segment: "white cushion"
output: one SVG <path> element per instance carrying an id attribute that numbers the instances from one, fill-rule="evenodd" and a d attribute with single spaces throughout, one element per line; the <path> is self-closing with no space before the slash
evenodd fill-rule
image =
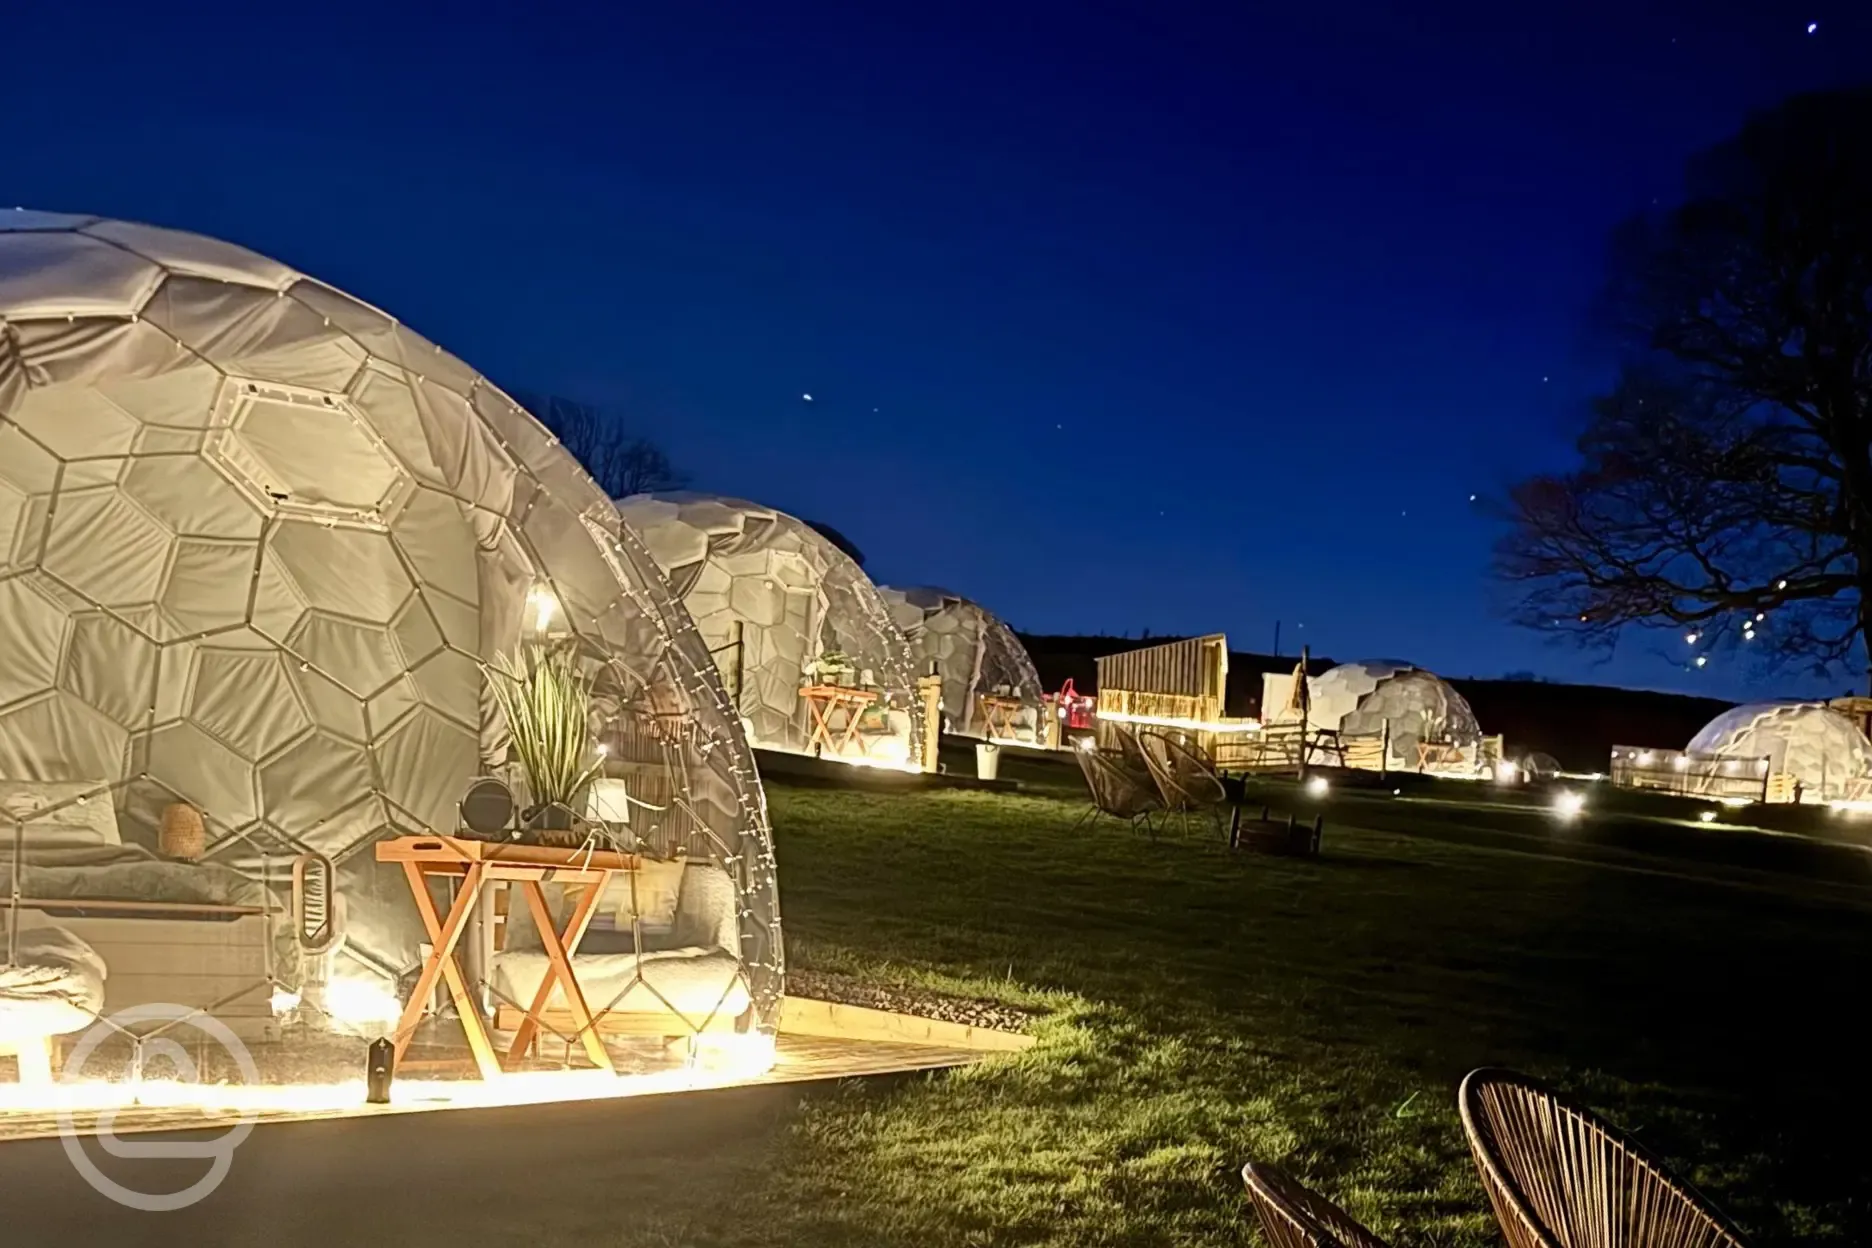
<path id="1" fill-rule="evenodd" d="M 609 919 L 618 931 L 630 931 L 634 920 L 640 919 L 645 936 L 666 935 L 673 929 L 686 866 L 682 859 L 666 862 L 645 859 L 635 873 L 621 872 L 613 876 L 599 904 L 598 920 Z M 635 891 L 633 896 L 632 878 L 635 875 Z"/>
<path id="2" fill-rule="evenodd" d="M 121 845 L 112 795 L 103 782 L 42 783 L 0 779 L 0 847 L 10 844 L 15 821 L 24 821 L 24 844 L 34 848 L 74 848 Z"/>

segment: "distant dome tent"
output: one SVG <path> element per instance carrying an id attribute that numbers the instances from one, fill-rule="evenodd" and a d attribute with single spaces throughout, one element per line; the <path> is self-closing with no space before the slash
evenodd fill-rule
<path id="1" fill-rule="evenodd" d="M 880 592 L 913 651 L 918 676 L 933 670 L 942 677 L 943 730 L 959 735 L 977 737 L 1004 736 L 1032 742 L 1037 739 L 1045 691 L 1030 655 L 1011 628 L 983 607 L 951 591 L 932 587 L 884 588 Z"/>
<path id="2" fill-rule="evenodd" d="M 1738 766 L 1758 769 L 1765 761 L 1769 788 L 1781 801 L 1793 799 L 1793 786 L 1798 785 L 1802 801 L 1835 800 L 1861 796 L 1866 780 L 1872 777 L 1872 743 L 1852 719 L 1822 702 L 1785 701 L 1745 704 L 1719 714 L 1692 738 L 1684 752 L 1691 756 L 1734 760 Z"/>
<path id="3" fill-rule="evenodd" d="M 1438 675 L 1400 660 L 1368 660 L 1341 664 L 1308 679 L 1309 709 L 1306 721 L 1308 731 L 1335 735 L 1348 763 L 1397 770 L 1443 771 L 1458 774 L 1488 774 L 1493 762 L 1482 748 L 1486 740 L 1467 701 Z M 1264 679 L 1263 709 L 1270 723 L 1298 722 L 1293 675 L 1269 673 Z M 1380 764 L 1379 751 L 1388 746 L 1389 753 Z"/>
<path id="4" fill-rule="evenodd" d="M 704 951 L 728 966 L 693 1017 L 721 1009 L 769 1032 L 777 1020 L 782 971 L 771 845 L 757 771 L 701 641 L 636 538 L 617 534 L 614 506 L 548 432 L 477 372 L 380 311 L 252 251 L 192 234 L 80 215 L 0 210 L 0 865 L 83 844 L 86 858 L 36 881 L 87 901 L 192 902 L 277 888 L 302 854 L 329 857 L 346 922 L 331 975 L 380 1004 L 419 964 L 426 933 L 402 873 L 371 852 L 383 838 L 453 832 L 470 781 L 508 768 L 511 738 L 488 684 L 487 665 L 535 644 L 569 654 L 592 682 L 608 756 L 592 760 L 639 799 L 631 827 L 659 838 L 728 903 Z M 154 852 L 183 803 L 199 815 L 201 863 L 157 861 Z M 163 957 L 152 944 L 135 970 L 153 973 Z M 139 976 L 111 974 L 107 994 Z M 82 807 L 84 826 L 58 820 Z"/>
<path id="5" fill-rule="evenodd" d="M 851 557 L 819 529 L 776 509 L 744 500 L 687 492 L 633 496 L 617 503 L 622 522 L 644 542 L 673 593 L 683 601 L 719 667 L 756 747 L 802 753 L 814 746 L 812 709 L 801 689 L 838 681 L 878 694 L 843 753 L 852 760 L 907 766 L 916 755 L 915 730 L 920 720 L 911 651 L 878 590 Z"/>

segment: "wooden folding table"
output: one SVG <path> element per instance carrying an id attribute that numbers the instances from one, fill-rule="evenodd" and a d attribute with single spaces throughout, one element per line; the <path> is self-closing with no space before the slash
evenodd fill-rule
<path id="1" fill-rule="evenodd" d="M 811 721 L 807 749 L 809 753 L 822 743 L 833 756 L 847 756 L 857 738 L 864 711 L 880 699 L 881 695 L 877 690 L 840 686 L 815 685 L 801 688 L 801 696 L 808 708 Z M 843 721 L 834 725 L 833 716 L 841 710 L 845 713 Z M 863 746 L 860 742 L 858 753 L 864 754 Z"/>
<path id="2" fill-rule="evenodd" d="M 505 1059 L 510 1066 L 519 1060 L 533 1041 L 555 987 L 559 988 L 588 1058 L 601 1070 L 614 1070 L 570 964 L 609 881 L 618 873 L 638 870 L 638 857 L 607 850 L 524 845 L 435 836 L 388 839 L 375 847 L 378 862 L 400 864 L 432 946 L 395 1033 L 395 1055 L 400 1062 L 433 996 L 438 977 L 447 984 L 481 1077 L 498 1077 L 504 1066 L 493 1046 L 477 1003 L 457 962 L 455 952 L 484 886 L 499 882 L 517 883 L 526 899 L 548 959 L 548 969 L 517 1030 Z M 585 886 L 563 927 L 555 923 L 542 887 L 546 882 Z M 427 884 L 432 875 L 460 880 L 447 916 L 439 916 Z"/>
<path id="3" fill-rule="evenodd" d="M 1018 721 L 1026 705 L 1020 698 L 998 695 L 984 694 L 977 697 L 977 705 L 981 708 L 985 724 L 986 735 L 990 741 L 1009 741 L 1018 739 L 1019 728 Z"/>

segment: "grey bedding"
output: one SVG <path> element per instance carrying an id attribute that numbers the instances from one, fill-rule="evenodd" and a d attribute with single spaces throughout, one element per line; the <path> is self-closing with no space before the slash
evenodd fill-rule
<path id="1" fill-rule="evenodd" d="M 265 893 L 259 884 L 233 869 L 211 864 L 196 864 L 168 861 L 141 847 L 124 845 L 61 848 L 28 847 L 23 857 L 20 892 L 26 897 L 41 900 L 82 900 L 137 901 L 221 905 L 262 905 Z M 12 891 L 12 860 L 9 846 L 0 850 L 0 902 Z"/>
<path id="2" fill-rule="evenodd" d="M 4 936 L 0 932 L 0 1037 L 12 1040 L 69 1033 L 89 1025 L 103 1005 L 106 966 L 91 946 L 64 928 L 49 924 L 29 912 L 21 913 L 14 961 L 6 962 Z"/>

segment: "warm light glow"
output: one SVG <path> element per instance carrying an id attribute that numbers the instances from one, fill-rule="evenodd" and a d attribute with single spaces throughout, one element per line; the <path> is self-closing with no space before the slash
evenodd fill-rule
<path id="1" fill-rule="evenodd" d="M 533 626 L 535 632 L 545 634 L 559 611 L 559 604 L 550 587 L 540 583 L 528 592 L 527 605 L 534 617 Z"/>
<path id="2" fill-rule="evenodd" d="M 1307 780 L 1305 787 L 1308 794 L 1315 797 L 1322 797 L 1328 793 L 1330 786 L 1328 780 L 1321 776 L 1314 776 Z"/>
<path id="3" fill-rule="evenodd" d="M 1504 760 L 1497 764 L 1495 776 L 1496 780 L 1503 783 L 1514 783 L 1518 777 L 1519 767 L 1514 761 Z"/>
<path id="4" fill-rule="evenodd" d="M 1872 812 L 1872 800 L 1856 799 L 1835 799 L 1827 802 L 1828 806 L 1838 813 L 1843 813 L 1851 815 L 1858 815 Z"/>
<path id="5" fill-rule="evenodd" d="M 1716 798 L 1719 804 L 1728 807 L 1744 807 L 1754 804 L 1753 799 L 1742 797 L 1729 796 Z"/>
<path id="6" fill-rule="evenodd" d="M 275 988 L 271 994 L 270 1003 L 272 1012 L 277 1018 L 290 1013 L 298 1007 L 302 998 L 300 993 L 289 991 L 283 988 Z"/>
<path id="7" fill-rule="evenodd" d="M 1689 760 L 1687 756 L 1683 755 L 1677 755 L 1674 760 L 1674 768 L 1681 770 L 1686 769 L 1689 764 Z"/>
<path id="8" fill-rule="evenodd" d="M 1115 711 L 1101 710 L 1097 712 L 1099 718 L 1115 722 L 1129 723 L 1219 734 L 1260 732 L 1262 724 L 1252 719 L 1242 720 L 1204 721 L 1182 718 L 1141 715 Z"/>
<path id="9" fill-rule="evenodd" d="M 1553 809 L 1556 817 L 1566 821 L 1573 820 L 1581 815 L 1585 807 L 1585 796 L 1575 791 L 1563 791 L 1554 798 Z"/>
<path id="10" fill-rule="evenodd" d="M 828 763 L 843 763 L 848 767 L 871 767 L 877 771 L 913 771 L 920 774 L 924 771 L 906 758 L 882 758 L 868 754 L 819 754 Z"/>
<path id="11" fill-rule="evenodd" d="M 1647 750 L 1639 754 L 1636 761 L 1642 766 L 1649 766 L 1653 760 L 1653 756 L 1652 752 Z"/>
<path id="12" fill-rule="evenodd" d="M 1713 823 L 1717 817 L 1717 812 L 1712 810 L 1700 811 L 1698 816 L 1699 820 L 1704 823 Z"/>
<path id="13" fill-rule="evenodd" d="M 397 1077 L 392 1084 L 392 1110 L 494 1107 L 604 1099 L 734 1085 L 766 1074 L 775 1065 L 775 1041 L 769 1034 L 698 1036 L 695 1061 L 688 1068 L 651 1074 L 617 1075 L 597 1070 L 509 1072 L 490 1080 L 422 1080 Z M 202 1084 L 150 1079 L 138 1083 L 97 1080 L 57 1080 L 45 1087 L 0 1083 L 0 1109 L 103 1111 L 135 1108 L 193 1108 L 225 1114 L 383 1112 L 380 1108 L 366 1109 L 366 1083 L 363 1078 L 325 1083 L 291 1084 Z"/>
<path id="14" fill-rule="evenodd" d="M 402 1004 L 382 983 L 363 979 L 341 978 L 328 983 L 325 993 L 325 1010 L 334 1021 L 356 1028 L 391 1027 L 401 1018 Z"/>

